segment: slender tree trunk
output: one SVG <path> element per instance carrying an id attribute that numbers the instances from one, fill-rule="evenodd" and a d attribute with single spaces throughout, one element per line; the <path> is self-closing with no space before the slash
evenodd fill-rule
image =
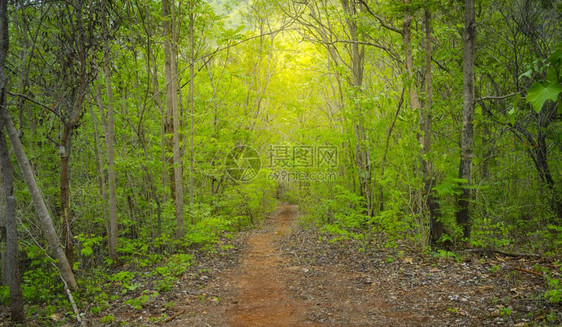
<path id="1" fill-rule="evenodd" d="M 110 56 L 110 50 L 108 41 L 109 35 L 107 27 L 106 0 L 101 1 L 102 7 L 101 9 L 102 13 L 101 20 L 102 32 L 104 36 L 104 41 L 103 45 L 104 51 L 104 73 L 106 89 L 107 103 L 107 133 L 105 138 L 107 150 L 108 166 L 109 210 L 109 225 L 108 246 L 110 259 L 116 262 L 118 258 L 116 250 L 118 246 L 118 232 L 117 209 L 116 186 L 116 178 L 114 164 L 114 158 L 115 154 L 114 147 L 114 119 L 113 96 L 111 81 Z M 102 107 L 100 107 L 101 113 L 103 115 Z"/>
<path id="2" fill-rule="evenodd" d="M 103 200 L 104 221 L 105 223 L 106 233 L 108 236 L 112 233 L 110 231 L 109 212 L 109 208 L 104 204 L 108 202 L 108 198 L 106 184 L 106 179 L 104 169 L 105 164 L 104 163 L 100 141 L 100 133 L 98 127 L 100 125 L 96 117 L 92 106 L 90 106 L 90 112 L 94 129 L 94 145 L 96 150 L 96 154 L 98 173 L 98 177 L 100 185 L 100 194 Z M 101 96 L 101 89 L 98 84 L 96 95 L 96 101 L 98 105 L 98 109 L 103 106 Z"/>
<path id="3" fill-rule="evenodd" d="M 3 263 L 2 266 L 3 270 L 2 275 L 9 287 L 10 293 L 10 308 L 11 320 L 14 322 L 23 322 L 24 318 L 24 301 L 21 286 L 21 276 L 18 265 L 18 242 L 15 206 L 16 199 L 13 193 L 13 170 L 4 133 L 0 128 L 0 155 L 3 191 L 6 203 L 4 210 L 5 224 L 3 234 L 6 244 L 5 250 L 2 254 Z M 2 105 L 4 105 L 4 93 L 2 90 Z"/>
<path id="4" fill-rule="evenodd" d="M 443 225 L 439 218 L 439 206 L 434 197 L 433 187 L 435 183 L 434 178 L 432 160 L 426 156 L 431 150 L 432 126 L 432 67 L 431 60 L 432 56 L 431 13 L 429 8 L 425 8 L 424 12 L 425 38 L 426 57 L 425 64 L 425 87 L 426 95 L 425 108 L 423 113 L 424 119 L 419 123 L 423 122 L 421 128 L 423 132 L 422 165 L 426 197 L 426 202 L 429 210 L 430 220 L 430 231 L 431 239 L 434 243 L 439 240 L 443 232 Z"/>
<path id="5" fill-rule="evenodd" d="M 415 84 L 415 77 L 413 63 L 413 58 L 411 40 L 411 33 L 410 26 L 411 28 L 412 18 L 411 9 L 409 8 L 410 2 L 409 0 L 405 1 L 405 3 L 408 6 L 404 15 L 404 20 L 403 29 L 402 33 L 405 52 L 405 67 L 410 83 L 408 90 L 410 105 L 413 109 L 419 113 L 420 123 L 423 127 L 424 123 L 424 117 L 422 113 L 419 98 Z M 423 147 L 424 141 L 423 134 L 417 133 L 418 141 Z"/>
<path id="6" fill-rule="evenodd" d="M 10 315 L 13 322 L 19 323 L 24 321 L 24 301 L 21 286 L 21 277 L 18 265 L 18 243 L 17 226 L 15 206 L 16 199 L 13 193 L 13 170 L 4 133 L 0 125 L 0 166 L 2 178 L 2 188 L 5 199 L 4 218 L 4 228 L 0 234 L 0 239 L 4 239 L 6 243 L 5 250 L 2 254 L 2 278 L 8 285 L 10 293 Z M 6 91 L 7 77 L 5 73 L 6 60 L 9 49 L 9 26 L 7 8 L 7 0 L 0 3 L 0 109 L 3 112 L 8 110 L 5 108 L 6 100 Z"/>
<path id="7" fill-rule="evenodd" d="M 370 217 L 374 215 L 374 195 L 372 181 L 372 169 L 370 161 L 370 151 L 365 126 L 365 120 L 364 109 L 358 104 L 354 104 L 353 107 L 356 121 L 354 125 L 355 135 L 357 139 L 356 152 L 356 165 L 358 170 L 360 191 L 361 195 L 366 199 L 367 213 Z M 349 33 L 353 42 L 351 45 L 351 73 L 352 75 L 350 83 L 356 96 L 360 96 L 362 92 L 364 65 L 364 48 L 358 44 L 358 29 L 356 19 L 358 9 L 356 5 L 355 1 L 341 0 L 342 7 L 347 16 L 346 21 Z"/>
<path id="8" fill-rule="evenodd" d="M 562 222 L 562 201 L 559 194 L 557 192 L 554 179 L 550 170 L 548 162 L 548 150 L 546 140 L 546 136 L 540 128 L 537 137 L 537 141 L 532 151 L 533 153 L 531 156 L 535 158 L 534 163 L 539 174 L 540 180 L 547 188 L 550 193 L 550 204 L 553 211 L 559 220 Z"/>
<path id="9" fill-rule="evenodd" d="M 75 278 L 68 260 L 63 249 L 60 245 L 53 223 L 51 216 L 44 201 L 42 194 L 38 186 L 30 163 L 24 150 L 13 122 L 8 112 L 4 107 L 1 111 L 1 117 L 3 121 L 3 125 L 7 132 L 25 181 L 27 185 L 32 198 L 33 203 L 37 211 L 42 229 L 45 235 L 54 257 L 57 261 L 56 264 L 60 272 L 62 277 L 71 289 L 77 289 L 77 284 Z"/>
<path id="10" fill-rule="evenodd" d="M 70 197 L 70 193 L 69 189 L 70 185 L 70 168 L 69 164 L 72 135 L 72 129 L 75 128 L 68 123 L 65 123 L 63 130 L 63 134 L 59 151 L 61 167 L 60 176 L 60 196 L 61 206 L 60 210 L 62 231 L 62 238 L 66 256 L 71 267 L 72 267 L 74 260 L 74 247 L 73 236 L 71 230 L 71 220 Z"/>
<path id="11" fill-rule="evenodd" d="M 192 0 L 190 3 L 189 23 L 190 35 L 190 71 L 189 94 L 190 116 L 190 186 L 190 215 L 191 223 L 194 224 L 194 216 L 193 212 L 194 200 L 194 75 L 194 62 L 195 58 L 194 53 L 194 18 L 195 20 L 194 11 L 194 5 Z"/>
<path id="12" fill-rule="evenodd" d="M 474 81 L 474 45 L 476 28 L 475 23 L 475 15 L 474 0 L 465 0 L 465 11 L 464 48 L 463 71 L 463 121 L 461 135 L 461 158 L 459 168 L 459 178 L 468 180 L 468 186 L 472 185 L 472 162 L 474 141 L 473 140 L 473 125 L 475 98 Z M 461 226 L 465 237 L 470 237 L 470 218 L 469 205 L 471 194 L 469 187 L 464 187 L 462 193 L 459 197 L 458 202 L 458 210 L 456 216 L 457 224 Z"/>
<path id="13" fill-rule="evenodd" d="M 176 230 L 176 238 L 183 238 L 185 231 L 183 217 L 184 195 L 182 177 L 182 166 L 180 148 L 179 128 L 180 128 L 178 112 L 177 97 L 178 89 L 177 74 L 174 17 L 170 13 L 170 6 L 175 6 L 174 1 L 163 0 L 162 3 L 164 22 L 164 42 L 165 56 L 166 92 L 168 110 L 171 110 L 172 118 L 172 129 L 173 171 Z"/>
<path id="14" fill-rule="evenodd" d="M 412 109 L 419 113 L 420 129 L 417 133 L 417 138 L 421 148 L 419 154 L 422 167 L 422 176 L 424 181 L 424 185 L 423 189 L 426 189 L 425 185 L 427 173 L 427 164 L 423 158 L 424 151 L 427 147 L 424 133 L 426 129 L 425 118 L 426 118 L 421 106 L 416 86 L 415 76 L 413 64 L 413 59 L 411 35 L 411 31 L 412 15 L 410 5 L 410 0 L 405 0 L 406 9 L 404 19 L 402 34 L 405 54 L 405 67 L 409 82 L 408 90 L 410 105 Z M 425 229 L 423 228 L 424 222 L 423 216 L 424 212 L 423 198 L 423 190 L 419 190 L 415 192 L 415 203 L 417 203 L 417 213 L 421 230 L 423 233 Z M 425 246 L 425 237 L 424 235 L 422 246 Z"/>

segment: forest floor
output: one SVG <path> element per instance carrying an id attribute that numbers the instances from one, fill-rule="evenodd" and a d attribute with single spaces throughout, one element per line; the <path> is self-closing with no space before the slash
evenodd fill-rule
<path id="1" fill-rule="evenodd" d="M 405 250 L 365 249 L 356 241 L 327 242 L 318 231 L 299 228 L 297 206 L 283 205 L 257 230 L 239 233 L 232 241 L 233 249 L 227 254 L 200 258 L 170 292 L 166 292 L 145 304 L 141 310 L 135 310 L 124 305 L 115 305 L 111 312 L 116 322 L 130 326 L 160 325 L 173 326 L 478 326 L 498 325 L 515 326 L 554 325 L 561 322 L 561 306 L 548 304 L 543 296 L 545 289 L 545 280 L 535 268 L 539 265 L 549 265 L 544 260 L 491 254 L 484 256 L 472 252 L 460 257 L 442 257 L 424 256 Z M 91 317 L 90 323 L 94 326 L 105 325 Z"/>

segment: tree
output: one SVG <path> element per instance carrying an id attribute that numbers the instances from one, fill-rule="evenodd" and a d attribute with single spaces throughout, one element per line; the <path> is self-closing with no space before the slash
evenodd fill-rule
<path id="1" fill-rule="evenodd" d="M 77 289 L 77 284 L 71 266 L 65 254 L 64 249 L 60 246 L 58 237 L 50 215 L 41 192 L 38 186 L 30 163 L 24 150 L 13 122 L 6 108 L 2 107 L 0 114 L 0 118 L 2 119 L 3 127 L 7 132 L 25 181 L 31 195 L 33 203 L 39 217 L 41 226 L 52 252 L 57 266 L 64 281 L 72 289 Z"/>
<path id="2" fill-rule="evenodd" d="M 53 111 L 62 124 L 62 130 L 59 134 L 58 147 L 60 162 L 60 174 L 59 178 L 60 192 L 60 214 L 62 225 L 62 237 L 66 255 L 71 267 L 74 260 L 74 240 L 71 228 L 72 222 L 72 212 L 70 196 L 71 167 L 70 162 L 73 137 L 83 115 L 85 98 L 89 92 L 91 83 L 95 76 L 93 61 L 93 54 L 97 41 L 95 34 L 94 3 L 75 0 L 57 6 L 52 18 L 51 24 L 66 27 L 55 31 L 52 39 L 47 41 L 58 50 L 50 67 L 52 73 L 58 74 L 61 78 L 56 80 L 55 87 L 50 83 L 44 86 L 46 91 L 57 108 Z"/>
<path id="3" fill-rule="evenodd" d="M 183 168 L 180 149 L 180 126 L 178 110 L 178 81 L 177 77 L 178 73 L 177 68 L 177 32 L 175 10 L 175 0 L 162 0 L 163 29 L 164 37 L 165 61 L 166 91 L 167 114 L 169 119 L 171 118 L 172 124 L 173 176 L 173 190 L 175 205 L 176 237 L 179 239 L 183 238 L 185 231 L 183 216 L 184 199 L 183 180 Z"/>
<path id="4" fill-rule="evenodd" d="M 432 131 L 432 100 L 433 96 L 432 67 L 432 28 L 431 9 L 428 3 L 424 9 L 425 43 L 425 94 L 426 96 L 424 109 L 420 123 L 423 136 L 423 145 L 421 158 L 424 180 L 426 200 L 429 213 L 430 225 L 430 231 L 431 239 L 434 243 L 440 239 L 444 228 L 443 224 L 439 219 L 439 205 L 436 200 L 433 188 L 435 185 L 435 181 L 432 160 L 427 156 L 431 153 Z"/>
<path id="5" fill-rule="evenodd" d="M 101 22 L 103 37 L 103 52 L 104 56 L 103 61 L 103 69 L 105 81 L 107 101 L 107 123 L 105 140 L 107 149 L 108 176 L 109 214 L 108 247 L 110 259 L 116 262 L 118 258 L 116 250 L 118 246 L 118 230 L 117 211 L 116 180 L 114 162 L 115 153 L 114 146 L 114 124 L 113 93 L 111 79 L 110 57 L 111 55 L 109 44 L 109 34 L 107 26 L 107 5 L 105 0 L 101 0 Z M 104 115 L 103 109 L 100 101 L 100 115 Z"/>
<path id="6" fill-rule="evenodd" d="M 461 156 L 459 168 L 459 179 L 465 179 L 467 184 L 462 190 L 462 194 L 459 196 L 458 203 L 459 208 L 456 215 L 457 224 L 462 227 L 464 236 L 468 238 L 470 235 L 470 214 L 469 207 L 471 196 L 471 192 L 469 187 L 472 183 L 472 160 L 474 149 L 473 131 L 474 108 L 475 104 L 474 65 L 474 45 L 476 33 L 475 15 L 474 0 L 465 0 L 464 22 L 463 51 L 464 55 L 463 60 L 463 113 L 461 137 Z"/>
<path id="7" fill-rule="evenodd" d="M 18 265 L 18 240 L 14 190 L 13 181 L 13 170 L 4 133 L 0 127 L 0 168 L 2 179 L 2 190 L 5 200 L 5 205 L 3 212 L 4 217 L 3 226 L 0 225 L 0 240 L 6 243 L 5 250 L 2 254 L 2 280 L 8 284 L 10 292 L 10 311 L 12 321 L 18 323 L 23 322 L 24 318 L 24 300 L 21 287 L 21 277 Z M 7 77 L 5 72 L 6 60 L 9 51 L 9 26 L 7 8 L 7 1 L 2 1 L 0 5 L 0 111 L 6 111 L 6 93 Z"/>

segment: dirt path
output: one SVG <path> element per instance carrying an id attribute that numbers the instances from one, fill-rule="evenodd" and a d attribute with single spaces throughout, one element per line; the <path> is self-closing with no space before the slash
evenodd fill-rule
<path id="1" fill-rule="evenodd" d="M 285 205 L 278 208 L 277 212 L 265 220 L 260 229 L 238 234 L 236 240 L 235 255 L 223 257 L 213 264 L 205 262 L 173 292 L 167 295 L 165 301 L 173 300 L 176 305 L 170 309 L 153 310 L 153 316 L 166 312 L 165 326 L 200 326 L 204 327 L 243 326 L 331 326 L 478 326 L 489 325 L 512 326 L 530 326 L 533 321 L 542 321 L 546 315 L 535 316 L 533 312 L 552 312 L 552 308 L 533 299 L 543 296 L 544 282 L 540 276 L 513 273 L 514 266 L 532 270 L 534 262 L 491 258 L 468 257 L 461 261 L 450 258 L 438 259 L 379 247 L 366 250 L 360 241 L 332 242 L 319 231 L 294 228 L 298 214 L 296 206 Z"/>
<path id="2" fill-rule="evenodd" d="M 226 310 L 227 323 L 231 326 L 298 326 L 302 325 L 311 326 L 318 325 L 311 322 L 306 322 L 306 314 L 309 305 L 290 295 L 288 285 L 286 263 L 278 247 L 277 242 L 290 231 L 290 227 L 297 215 L 295 206 L 286 205 L 279 208 L 274 218 L 267 221 L 272 224 L 261 232 L 250 237 L 248 241 L 248 250 L 243 256 L 240 267 L 228 277 L 230 284 L 234 285 L 237 294 L 232 306 Z"/>

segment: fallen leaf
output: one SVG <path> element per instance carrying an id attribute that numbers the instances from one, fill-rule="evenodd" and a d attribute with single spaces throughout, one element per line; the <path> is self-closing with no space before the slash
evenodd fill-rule
<path id="1" fill-rule="evenodd" d="M 501 262 L 505 262 L 506 260 L 500 256 L 496 256 L 498 255 L 495 256 L 497 260 Z"/>
<path id="2" fill-rule="evenodd" d="M 61 314 L 57 313 L 53 313 L 55 314 L 50 315 L 50 319 L 54 321 L 58 321 L 57 322 L 61 320 L 62 318 Z"/>

